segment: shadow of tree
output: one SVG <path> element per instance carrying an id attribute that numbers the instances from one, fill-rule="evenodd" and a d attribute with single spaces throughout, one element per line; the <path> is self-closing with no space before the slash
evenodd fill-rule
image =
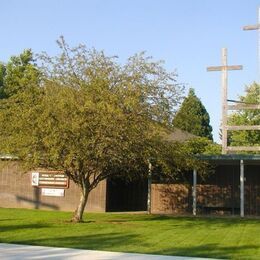
<path id="1" fill-rule="evenodd" d="M 158 194 L 157 196 L 160 196 L 160 203 L 157 203 L 156 208 L 158 210 L 161 212 L 167 212 L 171 214 L 191 214 L 192 212 L 192 186 L 189 184 L 181 184 L 178 183 L 174 184 L 157 184 L 155 189 Z"/>
<path id="2" fill-rule="evenodd" d="M 208 257 L 226 259 L 259 259 L 260 255 L 252 255 L 252 250 L 258 250 L 260 246 L 254 245 L 244 245 L 228 246 L 224 246 L 217 244 L 211 243 L 213 244 L 206 244 L 197 246 L 193 246 L 173 247 L 168 249 L 160 250 L 153 251 L 152 253 L 156 254 L 171 255 L 185 256 L 202 257 Z"/>
<path id="3" fill-rule="evenodd" d="M 43 224 L 35 223 L 33 224 L 24 224 L 8 225 L 1 225 L 0 229 L 0 233 L 3 232 L 8 232 L 13 231 L 11 232 L 25 229 L 29 230 L 27 229 L 40 229 L 49 227 L 51 226 L 47 224 Z"/>
<path id="4" fill-rule="evenodd" d="M 2 222 L 9 221 L 7 222 L 12 221 L 17 221 L 22 219 L 20 219 L 6 218 L 4 219 L 0 219 L 0 222 Z"/>
<path id="5" fill-rule="evenodd" d="M 225 246 L 214 243 L 196 246 L 192 245 L 180 246 L 173 246 L 162 249 L 154 249 L 154 247 L 144 252 L 143 248 L 152 246 L 145 241 L 140 239 L 138 235 L 130 234 L 127 235 L 118 233 L 105 233 L 107 234 L 102 234 L 79 236 L 56 237 L 41 239 L 25 240 L 15 241 L 16 244 L 24 244 L 31 245 L 48 246 L 70 248 L 80 249 L 97 250 L 102 250 L 118 252 L 144 253 L 160 255 L 188 256 L 199 257 L 208 257 L 226 259 L 259 259 L 260 255 L 256 254 L 252 256 L 252 250 L 257 250 L 260 248 L 256 245 L 243 245 Z M 140 249 L 136 248 L 127 249 L 127 245 L 132 245 L 135 244 L 141 247 Z"/>
<path id="6" fill-rule="evenodd" d="M 120 250 L 120 246 L 125 246 L 129 244 L 140 243 L 138 239 L 138 235 L 131 234 L 111 233 L 101 233 L 103 234 L 87 235 L 72 236 L 58 237 L 52 237 L 41 239 L 35 239 L 31 240 L 29 239 L 17 240 L 12 243 L 19 244 L 37 245 L 44 246 L 63 247 L 67 247 L 79 249 L 100 250 L 116 251 Z M 145 245 L 142 241 L 141 243 Z"/>
<path id="7" fill-rule="evenodd" d="M 118 223 L 119 224 L 125 224 L 137 222 L 144 222 L 146 226 L 145 222 L 149 221 L 151 227 L 155 225 L 157 221 L 160 224 L 166 225 L 170 228 L 178 227 L 183 229 L 196 228 L 200 228 L 204 229 L 206 225 L 210 230 L 225 228 L 230 228 L 230 226 L 242 225 L 245 224 L 246 226 L 260 224 L 260 218 L 245 218 L 241 219 L 240 217 L 215 217 L 211 216 L 205 217 L 182 216 L 160 215 L 147 215 L 140 218 L 135 218 L 129 217 L 125 218 L 117 217 L 114 218 L 101 220 L 102 223 L 114 224 Z"/>

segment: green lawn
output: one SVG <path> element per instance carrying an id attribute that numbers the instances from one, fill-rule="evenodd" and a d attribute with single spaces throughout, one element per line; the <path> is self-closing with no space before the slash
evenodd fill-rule
<path id="1" fill-rule="evenodd" d="M 244 259 L 260 259 L 260 220 L 255 219 L 221 218 L 204 218 L 172 217 L 153 215 L 113 214 L 85 214 L 86 223 L 75 224 L 68 222 L 72 213 L 64 212 L 56 212 L 35 210 L 15 209 L 0 209 L 0 242 L 62 247 L 115 251 L 173 255 L 197 256 L 206 257 Z"/>

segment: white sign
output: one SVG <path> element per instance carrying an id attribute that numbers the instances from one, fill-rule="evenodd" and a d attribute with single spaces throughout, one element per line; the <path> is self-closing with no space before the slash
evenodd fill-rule
<path id="1" fill-rule="evenodd" d="M 64 193 L 64 189 L 56 189 L 46 188 L 42 188 L 42 193 L 41 191 L 42 196 L 53 196 L 60 197 L 64 197 L 65 191 Z"/>
<path id="2" fill-rule="evenodd" d="M 39 184 L 39 172 L 32 172 L 31 178 L 31 182 L 32 186 L 38 186 Z"/>

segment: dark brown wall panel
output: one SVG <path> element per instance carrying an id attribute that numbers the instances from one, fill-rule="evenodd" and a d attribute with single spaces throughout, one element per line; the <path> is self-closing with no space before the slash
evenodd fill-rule
<path id="1" fill-rule="evenodd" d="M 5 165 L 0 170 L 0 207 L 15 208 L 27 208 L 42 209 L 53 210 L 74 211 L 79 201 L 80 196 L 80 192 L 77 186 L 71 181 L 68 189 L 65 189 L 65 197 L 42 196 L 40 188 L 31 186 L 31 173 L 23 173 L 19 166 L 19 162 L 0 162 Z M 106 181 L 103 181 L 90 193 L 87 206 L 85 211 L 98 212 L 104 212 L 106 203 Z"/>

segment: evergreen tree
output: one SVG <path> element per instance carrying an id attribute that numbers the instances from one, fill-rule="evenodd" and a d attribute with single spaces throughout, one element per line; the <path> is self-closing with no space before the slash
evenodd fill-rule
<path id="1" fill-rule="evenodd" d="M 208 113 L 206 109 L 200 100 L 195 94 L 195 90 L 191 88 L 188 95 L 184 100 L 179 110 L 173 120 L 173 126 L 186 131 L 200 137 L 206 137 L 211 140 L 213 139 L 212 136 L 212 128 L 210 124 L 210 118 Z"/>
<path id="2" fill-rule="evenodd" d="M 6 65 L 0 63 L 0 98 L 7 98 L 11 96 L 15 95 L 22 91 L 28 90 L 34 85 L 39 83 L 40 77 L 40 73 L 36 66 L 34 62 L 33 55 L 32 51 L 29 49 L 25 49 L 20 55 L 16 56 L 12 56 Z"/>

